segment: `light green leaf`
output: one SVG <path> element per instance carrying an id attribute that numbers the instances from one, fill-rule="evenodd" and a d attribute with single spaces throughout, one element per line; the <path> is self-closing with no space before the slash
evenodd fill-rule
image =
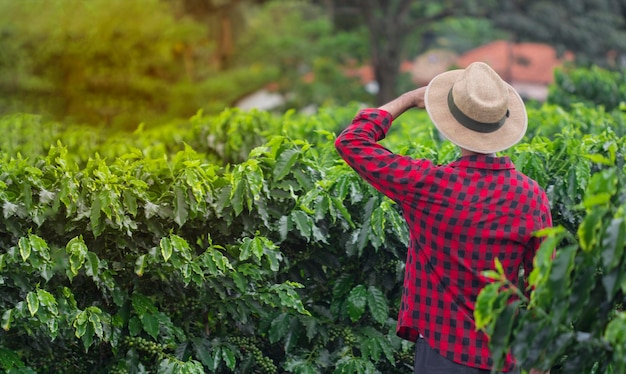
<path id="1" fill-rule="evenodd" d="M 47 307 L 49 312 L 56 314 L 57 301 L 56 300 L 54 296 L 49 292 L 45 290 L 41 289 L 37 289 L 37 296 L 40 305 Z"/>
<path id="2" fill-rule="evenodd" d="M 163 257 L 165 262 L 167 262 L 172 255 L 173 252 L 171 242 L 169 238 L 165 237 L 160 240 L 160 245 L 161 253 Z"/>
<path id="3" fill-rule="evenodd" d="M 608 208 L 596 208 L 586 215 L 582 222 L 577 229 L 580 247 L 585 251 L 591 251 L 598 242 L 600 238 L 598 234 L 602 224 L 602 219 Z"/>
<path id="4" fill-rule="evenodd" d="M 486 285 L 479 293 L 475 306 L 474 315 L 477 330 L 483 329 L 493 320 L 493 306 L 498 294 L 500 284 L 496 282 Z"/>
<path id="5" fill-rule="evenodd" d="M 70 256 L 70 270 L 73 276 L 77 275 L 85 260 L 88 250 L 88 249 L 81 236 L 72 238 L 66 246 L 66 251 Z"/>
<path id="6" fill-rule="evenodd" d="M 39 300 L 37 295 L 36 292 L 29 292 L 26 297 L 27 301 L 27 305 L 30 312 L 31 316 L 34 316 L 37 312 L 39 308 Z"/>
<path id="7" fill-rule="evenodd" d="M 103 324 L 101 319 L 102 311 L 97 307 L 92 306 L 88 308 L 89 312 L 89 321 L 91 324 L 94 330 L 94 332 L 99 338 L 103 338 L 104 334 Z"/>
<path id="8" fill-rule="evenodd" d="M 74 328 L 76 329 L 75 334 L 76 337 L 79 338 L 83 337 L 87 331 L 87 326 L 88 316 L 86 311 L 80 311 L 76 316 L 73 323 Z"/>
<path id="9" fill-rule="evenodd" d="M 498 257 L 495 257 L 494 261 L 494 265 L 499 275 L 503 276 L 505 275 L 502 263 Z"/>
<path id="10" fill-rule="evenodd" d="M 612 166 L 614 163 L 609 159 L 602 155 L 598 154 L 583 154 L 583 157 L 587 158 L 592 161 L 592 162 L 609 166 Z"/>
<path id="11" fill-rule="evenodd" d="M 20 254 L 23 260 L 24 261 L 25 261 L 30 257 L 31 251 L 31 244 L 27 237 L 23 237 L 19 239 L 18 244 L 20 250 Z"/>
<path id="12" fill-rule="evenodd" d="M 1 328 L 2 326 L 3 330 L 8 331 L 11 327 L 11 326 L 13 319 L 13 313 L 14 309 L 9 309 L 5 311 L 4 310 L 2 317 L 1 324 Z"/>
<path id="13" fill-rule="evenodd" d="M 170 237 L 172 248 L 178 254 L 183 258 L 189 262 L 192 258 L 191 248 L 188 242 L 183 238 L 177 235 L 171 235 Z"/>
<path id="14" fill-rule="evenodd" d="M 45 240 L 38 236 L 30 234 L 29 239 L 32 250 L 39 254 L 40 257 L 46 260 L 50 260 L 50 254 L 48 245 Z"/>

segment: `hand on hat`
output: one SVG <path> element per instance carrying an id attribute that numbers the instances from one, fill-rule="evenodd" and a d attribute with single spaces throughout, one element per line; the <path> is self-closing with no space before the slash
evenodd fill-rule
<path id="1" fill-rule="evenodd" d="M 407 110 L 414 107 L 417 108 L 425 108 L 425 104 L 424 100 L 426 88 L 426 86 L 414 90 L 406 92 L 394 100 L 390 102 L 379 107 L 379 109 L 384 110 L 390 113 L 393 117 L 395 119 Z"/>
<path id="2" fill-rule="evenodd" d="M 405 94 L 409 95 L 410 99 L 413 103 L 413 105 L 417 108 L 425 108 L 425 99 L 426 86 L 424 86 L 417 89 L 408 92 Z"/>

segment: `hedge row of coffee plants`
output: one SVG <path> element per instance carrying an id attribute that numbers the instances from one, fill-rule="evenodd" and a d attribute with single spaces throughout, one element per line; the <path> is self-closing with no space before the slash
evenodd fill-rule
<path id="1" fill-rule="evenodd" d="M 35 116 L 15 115 L 0 119 L 0 199 L 3 205 L 0 220 L 0 368 L 7 372 L 120 373 L 160 372 L 167 373 L 411 373 L 412 345 L 394 336 L 408 232 L 395 205 L 360 180 L 333 150 L 334 135 L 349 122 L 357 107 L 323 110 L 312 116 L 227 110 L 216 116 L 197 115 L 190 120 L 156 128 L 141 126 L 134 134 L 106 134 L 95 130 L 43 122 Z M 538 272 L 531 274 L 536 290 L 518 314 L 502 300 L 517 289 L 502 280 L 495 265 L 489 274 L 495 281 L 478 303 L 477 319 L 494 337 L 496 353 L 511 346 L 524 365 L 554 366 L 553 374 L 574 366 L 582 373 L 623 368 L 626 333 L 625 318 L 621 310 L 626 284 L 623 274 L 624 220 L 624 114 L 582 107 L 566 112 L 559 107 L 547 106 L 531 111 L 528 138 L 508 152 L 519 169 L 539 181 L 549 194 L 556 226 L 536 260 Z M 439 139 L 422 110 L 402 115 L 383 143 L 401 153 L 447 162 L 459 156 L 454 146 Z M 555 262 L 548 256 L 556 248 Z"/>
<path id="2" fill-rule="evenodd" d="M 594 66 L 590 68 L 562 68 L 556 69 L 554 73 L 555 81 L 549 88 L 548 102 L 568 108 L 572 105 L 581 103 L 592 106 L 603 106 L 605 110 L 610 111 L 621 108 L 626 104 L 626 69 L 618 70 L 607 70 Z"/>

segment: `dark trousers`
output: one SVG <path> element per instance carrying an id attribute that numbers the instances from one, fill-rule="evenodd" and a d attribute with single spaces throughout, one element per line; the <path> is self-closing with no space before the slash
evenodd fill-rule
<path id="1" fill-rule="evenodd" d="M 462 365 L 449 360 L 433 350 L 425 340 L 420 338 L 416 343 L 414 367 L 414 374 L 490 374 L 491 370 L 484 370 Z M 509 374 L 518 374 L 520 373 L 519 369 L 515 369 Z"/>

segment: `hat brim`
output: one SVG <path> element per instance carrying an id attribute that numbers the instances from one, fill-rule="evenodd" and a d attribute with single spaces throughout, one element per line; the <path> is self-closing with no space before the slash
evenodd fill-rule
<path id="1" fill-rule="evenodd" d="M 509 116 L 503 126 L 494 132 L 486 133 L 476 132 L 465 127 L 456 120 L 448 108 L 448 94 L 453 85 L 464 71 L 462 70 L 453 70 L 438 75 L 428 84 L 425 94 L 425 107 L 435 127 L 450 141 L 460 147 L 478 153 L 490 153 L 502 151 L 519 142 L 525 134 L 528 122 L 525 105 L 522 99 L 513 87 L 507 83 Z"/>

